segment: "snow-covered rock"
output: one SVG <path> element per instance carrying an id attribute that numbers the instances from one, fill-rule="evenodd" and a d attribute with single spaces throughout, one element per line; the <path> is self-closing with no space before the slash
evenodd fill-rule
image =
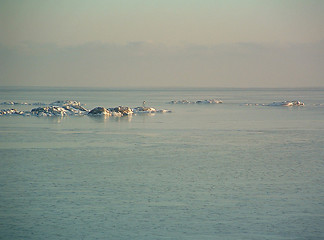
<path id="1" fill-rule="evenodd" d="M 217 104 L 224 103 L 220 100 L 212 99 L 208 100 L 201 100 L 195 102 L 198 104 Z"/>
<path id="2" fill-rule="evenodd" d="M 298 101 L 285 101 L 281 102 L 274 102 L 266 106 L 302 106 L 306 105 L 302 102 Z"/>
<path id="3" fill-rule="evenodd" d="M 224 103 L 221 100 L 211 99 L 207 100 L 200 100 L 193 102 L 195 101 L 181 100 L 173 100 L 170 102 L 168 103 L 173 104 L 215 104 Z"/>
<path id="4" fill-rule="evenodd" d="M 66 111 L 67 109 L 67 114 L 72 115 L 81 115 L 86 113 L 90 111 L 88 110 L 82 106 L 80 102 L 72 100 L 66 100 L 62 101 L 60 100 L 51 103 L 50 106 L 58 106 L 64 108 Z"/>
<path id="5" fill-rule="evenodd" d="M 66 106 L 61 107 L 63 108 L 67 111 L 68 115 L 83 115 L 88 112 L 89 112 L 89 111 L 81 106 L 75 106 L 77 107 L 68 105 Z"/>
<path id="6" fill-rule="evenodd" d="M 0 105 L 31 105 L 29 103 L 25 102 L 19 102 L 8 101 L 0 103 Z"/>
<path id="7" fill-rule="evenodd" d="M 110 116 L 111 114 L 112 113 L 105 108 L 103 107 L 97 107 L 93 109 L 88 113 L 88 115 L 97 116 L 103 115 L 104 116 Z"/>
<path id="8" fill-rule="evenodd" d="M 112 113 L 113 116 L 121 117 L 122 116 L 132 115 L 133 114 L 133 110 L 131 108 L 122 106 L 117 106 L 119 107 L 111 108 L 107 109 Z"/>
<path id="9" fill-rule="evenodd" d="M 168 110 L 164 109 L 158 110 L 152 107 L 135 107 L 137 108 L 133 108 L 133 112 L 136 114 L 154 113 L 171 113 L 171 110 Z"/>
<path id="10" fill-rule="evenodd" d="M 46 106 L 41 106 L 34 108 L 30 111 L 19 111 L 15 109 L 0 110 L 0 115 L 14 115 L 14 114 L 18 115 L 31 116 L 29 115 L 36 116 L 45 116 L 49 117 L 54 116 L 80 115 L 98 116 L 99 115 L 119 117 L 132 115 L 134 113 L 164 113 L 172 111 L 161 109 L 163 110 L 157 110 L 151 107 L 145 107 L 144 102 L 142 107 L 137 107 L 133 109 L 129 107 L 120 106 L 111 108 L 98 107 L 94 108 L 90 111 L 83 107 L 81 103 L 77 101 L 69 100 L 62 101 L 56 101 L 51 103 Z M 10 105 L 15 105 L 15 102 L 4 102 Z M 36 103 L 32 105 L 44 105 L 41 103 Z"/>
<path id="11" fill-rule="evenodd" d="M 185 100 L 172 100 L 172 101 L 168 103 L 173 104 L 193 104 L 196 103 L 191 101 Z"/>
<path id="12" fill-rule="evenodd" d="M 22 111 L 20 111 L 16 109 L 3 109 L 1 110 L 0 111 L 0 116 L 3 115 L 24 115 L 24 112 Z"/>
<path id="13" fill-rule="evenodd" d="M 158 111 L 154 108 L 150 107 L 135 107 L 137 108 L 133 108 L 133 112 L 136 113 L 154 113 Z"/>
<path id="14" fill-rule="evenodd" d="M 75 106 L 81 106 L 81 103 L 77 101 L 71 100 L 59 100 L 54 102 L 53 102 L 48 105 L 53 106 L 65 106 L 69 105 L 72 106 L 70 105 Z"/>
<path id="15" fill-rule="evenodd" d="M 67 115 L 67 111 L 64 108 L 56 106 L 51 106 L 49 107 L 41 107 L 35 108 L 31 110 L 31 115 L 40 116 L 65 116 Z"/>

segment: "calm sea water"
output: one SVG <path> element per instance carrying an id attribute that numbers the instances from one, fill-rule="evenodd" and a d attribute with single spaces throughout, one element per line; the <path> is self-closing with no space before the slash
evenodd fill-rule
<path id="1" fill-rule="evenodd" d="M 172 113 L 115 118 L 106 118 L 82 116 L 72 116 L 60 118 L 44 117 L 1 116 L 0 124 L 0 239 L 110 239 L 115 240 L 190 239 L 247 239 L 278 239 L 315 240 L 324 238 L 324 89 L 272 89 L 126 90 L 85 89 L 8 88 L 0 90 L 0 101 L 33 102 L 49 103 L 58 100 L 78 100 L 90 109 L 97 106 L 112 107 L 121 105 L 133 107 L 140 106 L 145 99 L 148 106 L 172 110 Z M 285 100 L 299 100 L 305 102 L 305 107 L 285 107 L 247 106 L 246 103 L 268 103 Z M 172 100 L 202 100 L 211 98 L 221 99 L 225 103 L 212 105 L 172 105 L 166 103 Z M 17 106 L 29 110 L 33 106 Z"/>

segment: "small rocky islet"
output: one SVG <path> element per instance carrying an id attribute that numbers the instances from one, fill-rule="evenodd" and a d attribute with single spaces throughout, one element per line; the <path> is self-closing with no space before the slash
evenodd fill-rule
<path id="1" fill-rule="evenodd" d="M 209 99 L 205 100 L 199 100 L 195 101 L 185 100 L 173 100 L 167 103 L 172 104 L 222 104 L 223 102 L 222 100 L 212 99 Z M 253 105 L 260 106 L 258 105 L 265 106 L 289 106 L 287 107 L 294 106 L 303 106 L 305 105 L 304 102 L 303 102 L 295 100 L 293 101 L 289 101 L 275 102 L 268 104 L 258 104 L 260 103 L 251 104 L 249 103 L 244 105 Z"/>
<path id="2" fill-rule="evenodd" d="M 299 101 L 295 100 L 296 101 L 289 101 L 277 102 L 273 102 L 273 103 L 266 105 L 269 106 L 289 106 L 287 107 L 294 106 L 303 106 L 305 105 L 304 102 Z"/>
<path id="3" fill-rule="evenodd" d="M 42 105 L 46 105 L 45 103 L 37 102 L 33 103 L 21 102 L 5 101 L 6 102 L 1 102 L 0 105 L 32 105 L 37 106 Z"/>
<path id="4" fill-rule="evenodd" d="M 223 103 L 222 100 L 212 99 L 210 99 L 206 100 L 208 99 L 205 100 L 190 101 L 188 100 L 172 100 L 172 101 L 168 103 L 171 104 L 219 104 Z"/>
<path id="5" fill-rule="evenodd" d="M 279 106 L 287 107 L 300 106 L 304 106 L 305 104 L 306 103 L 299 101 L 295 100 L 293 101 L 289 101 L 275 102 L 268 104 L 261 104 L 255 103 L 257 104 L 253 104 L 249 103 L 244 105 L 250 106 L 254 105 L 257 106 L 261 105 L 262 106 L 272 106 L 277 107 L 277 106 L 281 107 Z"/>
<path id="6" fill-rule="evenodd" d="M 0 116 L 7 115 L 37 116 L 46 116 L 50 117 L 55 116 L 59 116 L 61 117 L 71 115 L 78 115 L 101 116 L 108 116 L 121 117 L 130 115 L 134 114 L 149 113 L 161 113 L 172 112 L 169 110 L 157 110 L 151 107 L 137 107 L 133 108 L 121 106 L 110 108 L 96 107 L 91 110 L 86 109 L 81 103 L 77 101 L 66 100 L 64 101 L 56 101 L 49 104 L 43 104 L 37 103 L 37 105 L 46 105 L 34 108 L 30 111 L 22 111 L 15 109 L 6 109 L 0 110 Z M 33 104 L 23 103 L 23 104 L 12 102 L 4 102 L 0 105 L 35 105 Z"/>
<path id="7" fill-rule="evenodd" d="M 64 101 L 56 101 L 49 104 L 42 103 L 38 102 L 37 103 L 15 102 L 9 101 L 0 103 L 0 105 L 25 105 L 39 106 L 29 111 L 23 111 L 11 108 L 5 109 L 0 110 L 0 116 L 10 115 L 33 116 L 59 116 L 78 115 L 101 116 L 108 116 L 119 117 L 128 116 L 134 114 L 157 113 L 167 113 L 172 111 L 163 109 L 162 110 L 158 110 L 152 107 L 145 107 L 145 101 L 143 102 L 143 106 L 133 108 L 122 106 L 115 107 L 111 108 L 100 107 L 96 107 L 91 110 L 86 109 L 83 104 L 77 101 L 71 100 L 66 100 Z M 168 103 L 173 104 L 219 104 L 224 103 L 220 100 L 210 99 L 208 100 L 189 101 L 187 100 L 174 100 Z M 304 106 L 305 104 L 300 101 L 295 100 L 293 101 L 274 102 L 269 104 L 246 104 L 244 105 L 279 106 L 289 107 L 298 106 Z"/>

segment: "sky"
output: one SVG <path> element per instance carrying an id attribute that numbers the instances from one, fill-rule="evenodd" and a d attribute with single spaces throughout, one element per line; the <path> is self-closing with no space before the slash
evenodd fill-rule
<path id="1" fill-rule="evenodd" d="M 324 1 L 319 0 L 169 0 L 29 0 L 0 0 L 0 86 L 41 86 L 120 87 L 324 87 Z"/>

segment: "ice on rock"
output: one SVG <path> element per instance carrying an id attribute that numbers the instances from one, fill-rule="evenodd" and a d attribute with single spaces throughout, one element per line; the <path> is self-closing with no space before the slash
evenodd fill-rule
<path id="1" fill-rule="evenodd" d="M 154 113 L 158 111 L 154 108 L 150 107 L 137 107 L 133 109 L 133 112 L 136 113 Z"/>
<path id="2" fill-rule="evenodd" d="M 2 109 L 4 110 L 0 110 L 0 116 L 3 115 L 23 115 L 24 113 L 23 111 L 19 111 L 16 109 Z"/>
<path id="3" fill-rule="evenodd" d="M 88 112 L 89 112 L 89 111 L 81 106 L 77 106 L 67 105 L 66 106 L 62 106 L 62 108 L 64 108 L 69 114 L 70 115 L 82 115 Z"/>
<path id="4" fill-rule="evenodd" d="M 133 114 L 133 110 L 129 107 L 120 106 L 113 108 L 109 108 L 108 110 L 113 114 L 111 115 L 118 117 L 131 115 Z"/>
<path id="5" fill-rule="evenodd" d="M 71 100 L 60 100 L 50 103 L 51 106 L 65 106 L 69 105 L 70 106 L 81 106 L 81 103 L 77 101 Z"/>
<path id="6" fill-rule="evenodd" d="M 67 111 L 64 108 L 56 106 L 51 106 L 49 107 L 41 107 L 35 108 L 31 110 L 31 115 L 40 116 L 65 116 L 67 115 Z"/>
<path id="7" fill-rule="evenodd" d="M 93 109 L 88 113 L 88 115 L 93 116 L 98 116 L 102 115 L 103 116 L 111 116 L 111 112 L 106 109 L 107 108 L 101 107 L 97 107 Z"/>
<path id="8" fill-rule="evenodd" d="M 274 102 L 270 104 L 266 105 L 269 106 L 302 106 L 306 105 L 302 102 L 298 101 L 284 101 L 282 102 Z"/>
<path id="9" fill-rule="evenodd" d="M 134 113 L 157 113 L 155 112 L 162 113 L 170 112 L 172 111 L 161 109 L 163 110 L 157 110 L 151 107 L 145 107 L 144 102 L 143 103 L 143 107 L 139 107 L 133 108 L 122 106 L 111 108 L 98 107 L 94 108 L 90 111 L 83 107 L 81 103 L 77 101 L 67 100 L 63 101 L 59 100 L 61 101 L 56 101 L 51 103 L 44 107 L 40 106 L 36 108 L 34 108 L 30 111 L 19 111 L 15 109 L 10 109 L 0 110 L 0 115 L 18 115 L 31 116 L 29 115 L 38 116 L 45 116 L 49 117 L 54 116 L 80 115 L 99 116 L 101 115 L 119 117 L 132 115 Z M 14 102 L 6 102 L 6 104 L 14 105 Z M 34 105 L 44 105 L 41 103 L 37 103 Z"/>
<path id="10" fill-rule="evenodd" d="M 82 114 L 89 111 L 85 108 L 84 108 L 80 102 L 72 100 L 66 100 L 62 101 L 60 100 L 51 103 L 50 106 L 59 106 L 69 111 L 74 114 Z"/>
<path id="11" fill-rule="evenodd" d="M 196 103 L 191 101 L 185 100 L 172 100 L 172 101 L 168 103 L 173 104 L 193 104 Z"/>
<path id="12" fill-rule="evenodd" d="M 200 101 L 202 100 L 196 101 L 197 104 L 219 104 L 223 102 L 221 100 L 211 99 L 209 100 L 204 100 Z"/>
<path id="13" fill-rule="evenodd" d="M 217 104 L 224 103 L 221 100 L 211 99 L 207 100 L 200 100 L 193 102 L 195 101 L 181 100 L 173 100 L 170 102 L 168 103 L 173 104 Z"/>
<path id="14" fill-rule="evenodd" d="M 49 107 L 40 107 L 33 109 L 32 109 L 31 113 L 32 115 L 41 116 L 57 116 L 76 115 L 80 115 L 84 114 L 88 112 L 88 110 L 83 107 L 82 106 L 80 102 L 71 100 L 63 100 L 65 101 L 58 100 L 60 101 L 56 101 L 49 104 Z"/>
<path id="15" fill-rule="evenodd" d="M 29 103 L 25 102 L 19 102 L 8 101 L 0 103 L 0 105 L 31 105 Z"/>

